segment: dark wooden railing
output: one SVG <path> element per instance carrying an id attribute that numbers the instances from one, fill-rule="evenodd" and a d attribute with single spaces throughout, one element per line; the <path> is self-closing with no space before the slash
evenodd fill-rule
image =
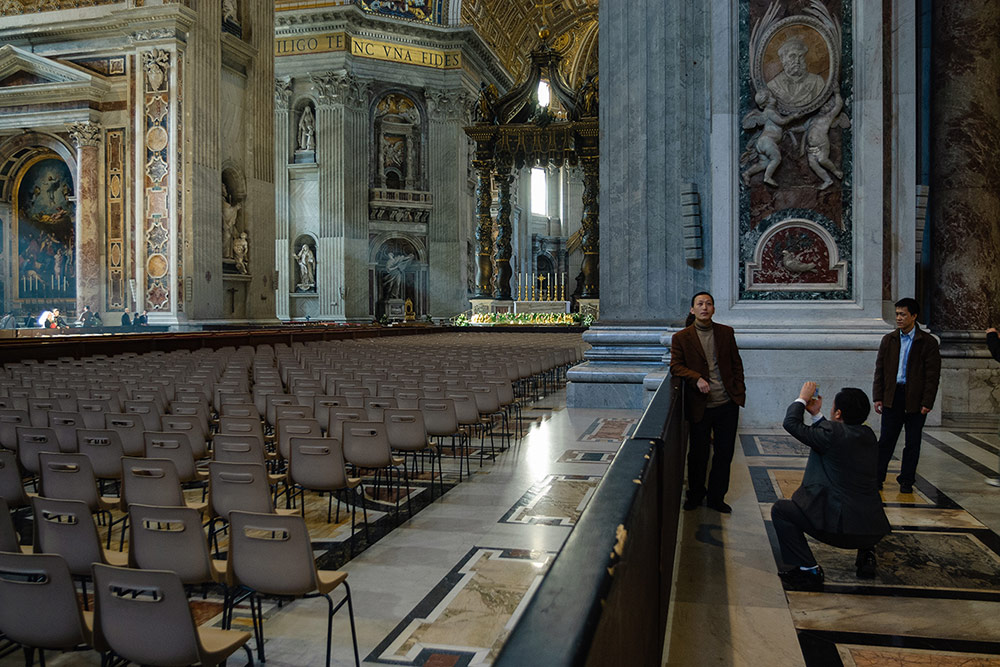
<path id="1" fill-rule="evenodd" d="M 661 666 L 680 509 L 686 427 L 682 412 L 682 393 L 675 378 L 667 378 L 659 387 L 631 437 L 625 440 L 598 488 L 507 641 L 496 663 L 496 667 L 521 667 L 538 664 L 547 667 L 594 666 Z"/>

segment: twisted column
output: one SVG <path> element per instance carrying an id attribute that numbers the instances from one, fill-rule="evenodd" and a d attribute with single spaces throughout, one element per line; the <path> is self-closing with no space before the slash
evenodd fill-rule
<path id="1" fill-rule="evenodd" d="M 511 300 L 510 282 L 512 277 L 512 271 L 510 261 L 512 253 L 511 242 L 512 238 L 511 215 L 511 186 L 513 179 L 511 172 L 511 159 L 507 157 L 497 161 L 497 179 L 499 199 L 499 209 L 497 219 L 497 233 L 495 254 L 496 272 L 496 282 L 494 294 L 494 298 L 498 300 Z"/>
<path id="2" fill-rule="evenodd" d="M 583 283 L 581 298 L 592 299 L 599 298 L 599 223 L 599 157 L 589 157 L 581 159 L 584 175 L 583 212 L 581 227 L 582 231 L 582 250 L 585 255 L 582 263 Z"/>
<path id="3" fill-rule="evenodd" d="M 474 298 L 492 298 L 493 274 L 492 256 L 493 252 L 493 222 L 490 210 L 492 205 L 491 181 L 492 171 L 492 161 L 478 159 L 473 161 L 473 166 L 477 174 L 476 196 L 477 200 L 476 207 L 477 225 L 475 233 L 477 248 L 476 286 Z"/>

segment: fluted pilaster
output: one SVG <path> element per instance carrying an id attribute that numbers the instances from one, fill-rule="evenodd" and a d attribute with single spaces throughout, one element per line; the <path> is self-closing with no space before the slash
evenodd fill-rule
<path id="1" fill-rule="evenodd" d="M 426 90 L 425 94 L 429 111 L 429 155 L 428 166 L 429 186 L 434 204 L 428 228 L 430 266 L 429 283 L 429 312 L 436 317 L 452 316 L 467 309 L 465 282 L 462 278 L 464 262 L 453 261 L 466 255 L 461 240 L 463 192 L 467 178 L 468 143 L 462 127 L 468 119 L 468 108 L 472 98 L 462 91 Z"/>
<path id="2" fill-rule="evenodd" d="M 292 265 L 290 258 L 292 250 L 289 237 L 289 221 L 290 213 L 288 163 L 291 154 L 289 140 L 291 131 L 289 107 L 292 91 L 292 83 L 290 79 L 277 79 L 274 84 L 273 97 L 275 111 L 274 130 L 275 171 L 275 268 L 278 274 L 276 289 L 276 311 L 279 319 L 289 319 L 290 315 L 289 293 L 291 289 L 289 272 Z"/>
<path id="3" fill-rule="evenodd" d="M 101 268 L 102 232 L 100 214 L 100 146 L 102 138 L 101 125 L 90 122 L 72 125 L 68 129 L 72 140 L 77 150 L 77 164 L 78 168 L 76 200 L 77 230 L 75 243 L 76 261 L 76 311 L 81 313 L 83 306 L 88 305 L 94 310 L 103 310 Z"/>

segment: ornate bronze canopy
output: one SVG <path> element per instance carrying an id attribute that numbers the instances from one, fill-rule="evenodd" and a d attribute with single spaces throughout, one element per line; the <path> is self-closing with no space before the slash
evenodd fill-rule
<path id="1" fill-rule="evenodd" d="M 582 232 L 583 266 L 583 298 L 597 298 L 599 293 L 598 253 L 599 237 L 598 227 L 599 147 L 598 116 L 599 103 L 598 76 L 592 75 L 575 91 L 568 86 L 558 68 L 563 56 L 546 45 L 547 29 L 539 32 L 543 44 L 532 53 L 528 77 L 501 98 L 493 85 L 483 85 L 473 116 L 474 124 L 465 128 L 467 135 L 477 143 L 473 164 L 477 174 L 477 231 L 478 255 L 475 298 L 511 299 L 511 221 L 510 186 L 513 180 L 511 171 L 513 167 L 581 165 L 584 175 Z M 496 178 L 499 196 L 495 253 L 493 237 L 491 178 Z M 538 98 L 539 83 L 545 79 L 548 83 L 553 101 L 547 106 L 540 105 Z"/>

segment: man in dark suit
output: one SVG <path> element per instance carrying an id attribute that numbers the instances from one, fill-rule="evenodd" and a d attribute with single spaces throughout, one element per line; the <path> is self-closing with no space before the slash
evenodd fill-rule
<path id="1" fill-rule="evenodd" d="M 792 568 L 779 574 L 788 589 L 822 591 L 824 575 L 805 539 L 805 533 L 834 547 L 858 549 L 855 572 L 859 578 L 874 578 L 877 565 L 873 547 L 890 529 L 877 488 L 878 445 L 873 430 L 863 423 L 870 411 L 870 404 L 863 390 L 856 388 L 843 388 L 835 397 L 830 421 L 821 416 L 822 401 L 814 382 L 805 382 L 798 397 L 788 408 L 783 424 L 784 430 L 811 448 L 801 484 L 790 499 L 779 500 L 772 505 L 771 516 L 784 563 Z M 809 427 L 802 422 L 806 410 L 813 418 Z"/>
<path id="2" fill-rule="evenodd" d="M 133 322 L 129 314 L 129 309 L 126 307 L 121 317 L 121 327 L 132 327 Z"/>
<path id="3" fill-rule="evenodd" d="M 920 308 L 918 302 L 911 298 L 904 298 L 895 303 L 896 330 L 882 338 L 876 361 L 872 395 L 875 411 L 882 415 L 879 443 L 879 483 L 883 483 L 901 431 L 906 428 L 900 475 L 896 479 L 900 486 L 900 493 L 912 493 L 920 451 L 921 433 L 927 415 L 933 407 L 938 388 L 941 364 L 938 342 L 934 337 L 920 329 L 917 323 Z"/>
<path id="4" fill-rule="evenodd" d="M 744 369 L 732 328 L 712 321 L 715 310 L 712 294 L 700 292 L 693 297 L 690 313 L 695 320 L 672 337 L 670 369 L 673 375 L 684 379 L 686 416 L 690 422 L 690 433 L 688 457 L 688 487 L 684 510 L 696 509 L 705 499 L 708 507 L 727 514 L 733 510 L 724 501 L 729 486 L 731 461 L 733 456 L 740 409 L 745 403 Z M 705 483 L 710 447 L 714 450 L 707 488 Z"/>

